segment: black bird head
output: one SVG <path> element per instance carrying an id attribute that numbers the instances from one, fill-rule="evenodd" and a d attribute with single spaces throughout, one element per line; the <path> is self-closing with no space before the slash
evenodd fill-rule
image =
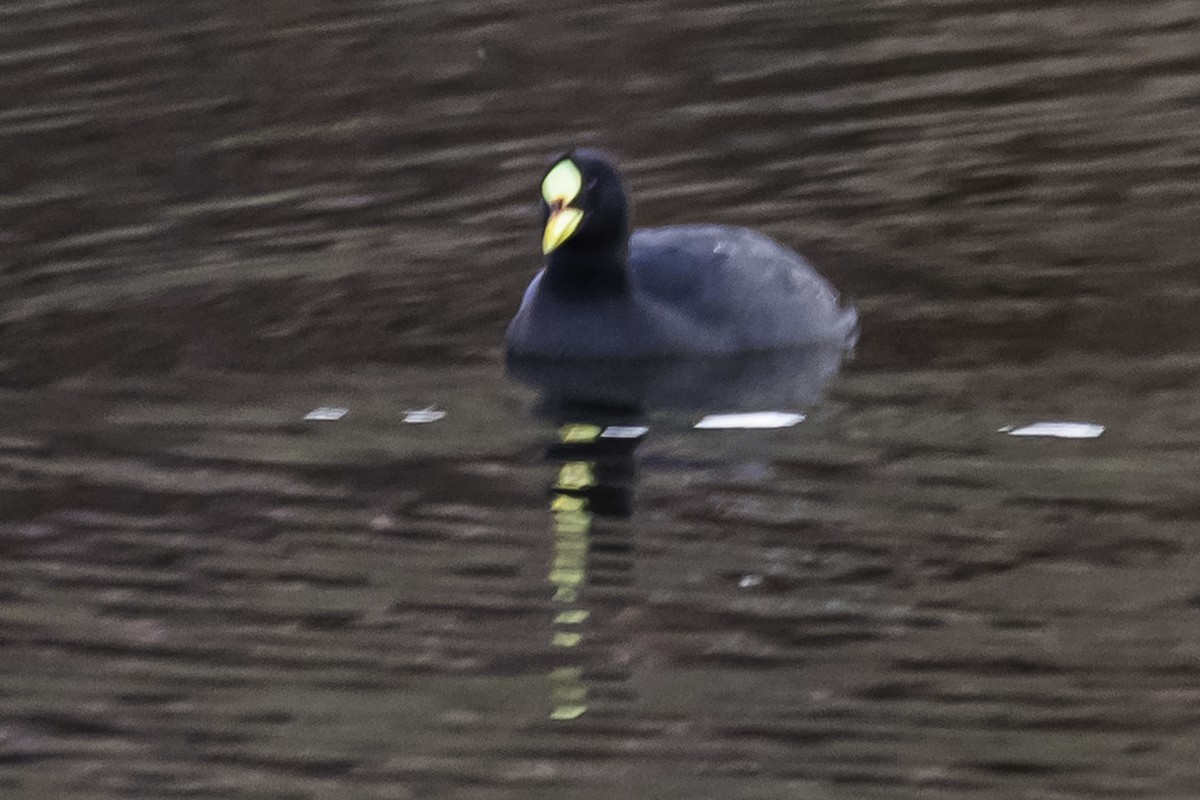
<path id="1" fill-rule="evenodd" d="M 555 254 L 555 260 L 593 261 L 616 258 L 623 263 L 627 254 L 629 227 L 628 203 L 620 176 L 612 162 L 603 153 L 587 150 L 572 150 L 555 159 L 543 177 L 541 184 L 544 219 L 543 252 L 548 256 Z"/>

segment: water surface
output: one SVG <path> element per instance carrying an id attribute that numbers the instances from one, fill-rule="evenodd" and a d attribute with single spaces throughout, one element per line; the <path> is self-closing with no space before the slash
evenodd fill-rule
<path id="1" fill-rule="evenodd" d="M 646 2 L 604 4 L 313 2 L 82 2 L 14 6 L 3 15 L 0 387 L 0 782 L 5 798 L 481 798 L 1191 798 L 1200 782 L 1200 590 L 1195 539 L 1200 452 L 1195 262 L 1200 160 L 1200 14 L 1191 3 L 849 2 L 823 4 Z M 711 222 L 752 225 L 805 252 L 859 307 L 864 333 L 855 354 L 789 429 L 694 431 L 697 411 L 612 420 L 535 416 L 535 393 L 504 378 L 500 336 L 537 261 L 536 177 L 549 154 L 576 142 L 607 147 L 625 164 L 640 224 Z M 1020 439 L 998 431 L 1045 419 L 1104 424 L 1097 440 Z M 602 447 L 562 440 L 564 422 L 648 426 L 645 436 Z M 321 406 L 348 409 L 338 421 L 303 420 Z M 436 422 L 405 422 L 406 411 L 444 411 Z M 587 495 L 589 517 L 561 499 Z"/>

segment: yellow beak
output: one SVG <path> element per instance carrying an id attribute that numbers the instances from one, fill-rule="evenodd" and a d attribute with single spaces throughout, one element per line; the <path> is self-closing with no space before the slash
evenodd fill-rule
<path id="1" fill-rule="evenodd" d="M 544 254 L 548 254 L 557 248 L 572 235 L 582 220 L 583 214 L 581 210 L 564 205 L 553 212 L 547 222 L 544 232 L 542 245 Z"/>

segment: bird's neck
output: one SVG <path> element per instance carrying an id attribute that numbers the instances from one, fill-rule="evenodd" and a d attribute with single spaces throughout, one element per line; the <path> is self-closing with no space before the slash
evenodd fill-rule
<path id="1" fill-rule="evenodd" d="M 553 292 L 564 295 L 616 295 L 624 293 L 628 287 L 628 243 L 605 249 L 590 248 L 585 250 L 560 249 L 550 254 L 545 261 L 546 269 L 543 284 Z"/>

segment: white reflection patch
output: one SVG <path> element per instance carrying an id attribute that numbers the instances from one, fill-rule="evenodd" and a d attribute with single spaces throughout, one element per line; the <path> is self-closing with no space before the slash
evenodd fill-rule
<path id="1" fill-rule="evenodd" d="M 610 426 L 605 428 L 601 434 L 601 438 L 633 439 L 639 438 L 647 433 L 649 429 L 647 427 L 635 426 Z"/>
<path id="2" fill-rule="evenodd" d="M 1105 430 L 1105 426 L 1092 423 L 1072 422 L 1039 422 L 1020 427 L 1006 426 L 998 429 L 999 432 L 1006 433 L 1011 436 L 1064 438 L 1073 439 L 1096 438 L 1103 434 Z"/>
<path id="3" fill-rule="evenodd" d="M 805 418 L 804 414 L 772 411 L 747 413 L 707 415 L 694 425 L 695 429 L 766 429 L 790 427 L 802 422 Z"/>
<path id="4" fill-rule="evenodd" d="M 423 424 L 435 422 L 442 419 L 446 416 L 446 412 L 435 410 L 432 406 L 424 409 L 408 410 L 404 412 L 403 422 L 414 424 Z"/>
<path id="5" fill-rule="evenodd" d="M 348 409 L 340 407 L 319 407 L 307 413 L 303 419 L 308 420 L 333 421 L 339 420 L 347 414 Z"/>
<path id="6" fill-rule="evenodd" d="M 739 587 L 743 589 L 752 589 L 761 586 L 764 580 L 762 575 L 752 574 L 742 576 L 738 583 Z"/>

